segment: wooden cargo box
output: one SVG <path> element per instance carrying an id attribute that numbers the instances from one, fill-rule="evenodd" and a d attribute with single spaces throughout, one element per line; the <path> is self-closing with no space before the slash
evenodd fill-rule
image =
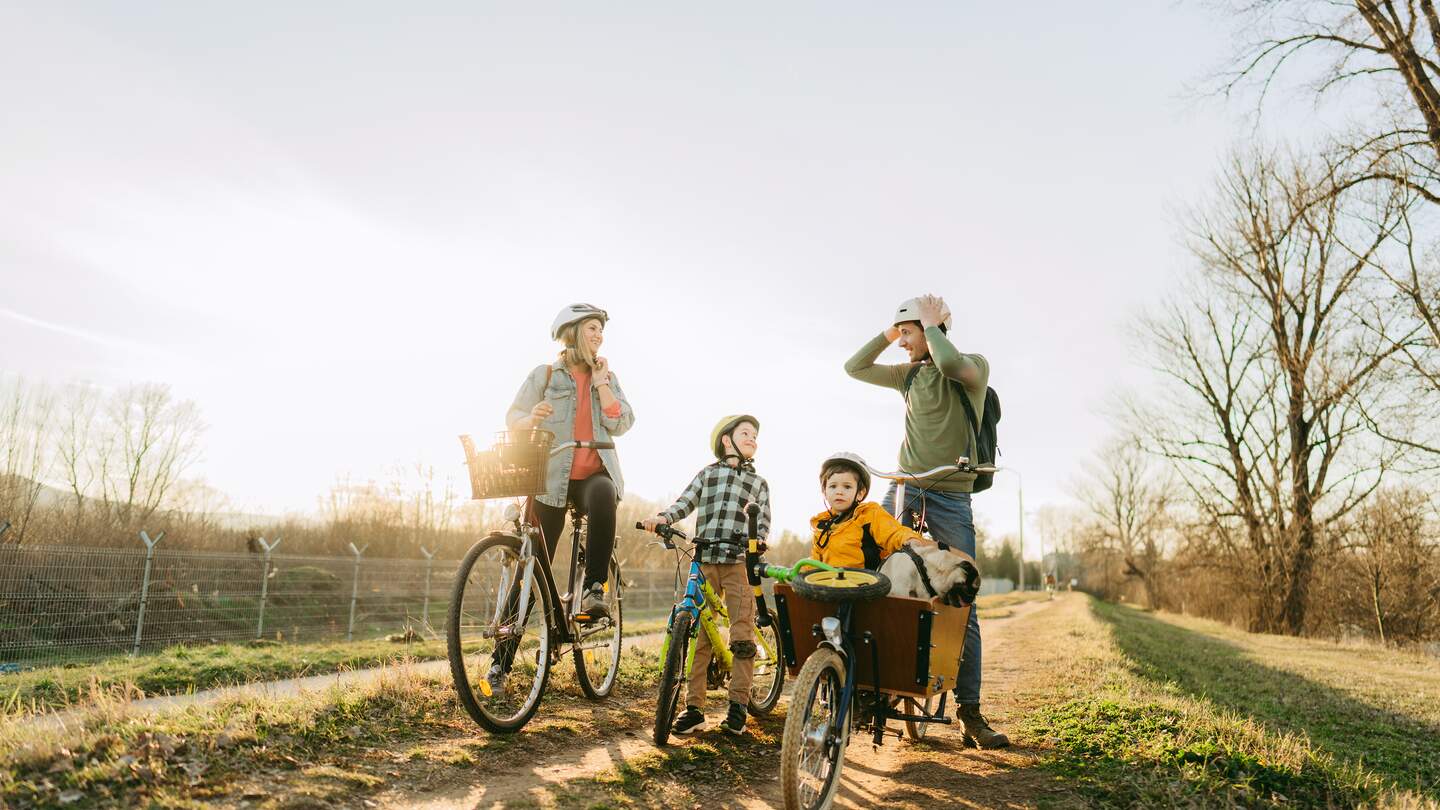
<path id="1" fill-rule="evenodd" d="M 938 597 L 930 600 L 893 596 L 854 605 L 850 633 L 855 659 L 857 685 L 900 695 L 928 697 L 955 687 L 971 607 L 958 608 L 943 604 Z M 792 677 L 820 642 L 815 633 L 823 617 L 836 615 L 837 604 L 816 602 L 797 595 L 789 585 L 777 583 L 774 588 L 783 658 Z M 878 684 L 872 667 L 872 651 L 863 638 L 868 630 L 877 646 L 880 669 Z"/>

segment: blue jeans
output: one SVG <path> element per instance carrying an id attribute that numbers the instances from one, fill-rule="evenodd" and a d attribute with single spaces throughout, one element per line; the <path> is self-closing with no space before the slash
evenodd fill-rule
<path id="1" fill-rule="evenodd" d="M 900 518 L 906 526 L 913 526 L 912 514 L 921 511 L 923 501 L 925 517 L 933 539 L 959 549 L 974 557 L 976 550 L 976 536 L 972 514 L 970 493 L 930 491 L 922 494 L 921 488 L 911 485 L 906 487 L 904 516 L 896 513 L 896 484 L 892 481 L 882 501 L 883 509 Z M 982 647 L 977 612 L 972 608 L 966 632 L 965 646 L 955 690 L 955 698 L 959 704 L 976 704 L 980 703 Z"/>

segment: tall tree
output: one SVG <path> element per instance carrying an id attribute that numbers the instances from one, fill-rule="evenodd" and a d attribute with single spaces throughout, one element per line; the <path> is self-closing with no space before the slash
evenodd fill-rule
<path id="1" fill-rule="evenodd" d="M 1376 394 L 1385 360 L 1399 350 L 1366 321 L 1374 260 L 1400 215 L 1394 196 L 1375 201 L 1356 186 L 1336 185 L 1334 165 L 1257 151 L 1234 155 L 1219 178 L 1213 200 L 1191 216 L 1189 246 L 1199 268 L 1187 295 L 1143 322 L 1141 333 L 1168 384 L 1166 401 L 1145 409 L 1147 438 L 1176 465 L 1199 510 L 1210 519 L 1237 569 L 1254 571 L 1256 596 L 1253 624 L 1264 631 L 1302 632 L 1321 533 L 1364 500 L 1393 460 L 1392 452 L 1368 439 L 1361 405 Z"/>

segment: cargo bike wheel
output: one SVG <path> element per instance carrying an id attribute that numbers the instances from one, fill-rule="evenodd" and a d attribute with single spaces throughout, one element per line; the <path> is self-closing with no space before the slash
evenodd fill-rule
<path id="1" fill-rule="evenodd" d="M 447 651 L 452 676 L 463 708 L 477 723 L 493 733 L 518 732 L 536 713 L 549 676 L 551 663 L 550 592 L 533 557 L 521 557 L 521 540 L 508 535 L 492 535 L 471 548 L 458 569 L 446 623 Z"/>
<path id="2" fill-rule="evenodd" d="M 907 696 L 901 697 L 893 697 L 890 703 L 891 708 L 903 714 L 912 716 L 943 717 L 946 707 L 948 691 L 922 699 Z M 905 726 L 907 735 L 913 740 L 921 740 L 926 737 L 930 721 L 906 719 Z"/>
<path id="3" fill-rule="evenodd" d="M 789 810 L 815 810 L 829 805 L 838 787 L 849 733 L 849 720 L 838 724 L 842 708 L 840 704 L 845 678 L 845 662 L 832 648 L 821 647 L 808 658 L 798 674 L 784 730 L 781 754 L 781 778 L 785 807 Z"/>

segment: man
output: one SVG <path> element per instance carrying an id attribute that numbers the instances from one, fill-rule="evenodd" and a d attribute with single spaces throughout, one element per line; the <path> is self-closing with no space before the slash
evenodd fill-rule
<path id="1" fill-rule="evenodd" d="M 978 423 L 983 417 L 989 371 L 988 363 L 981 355 L 960 353 L 949 340 L 950 313 L 941 297 L 926 295 L 903 302 L 892 320 L 892 326 L 866 344 L 845 365 L 846 372 L 857 380 L 898 390 L 906 397 L 905 437 L 899 452 L 899 469 L 916 473 L 955 463 L 960 456 L 976 459 L 978 444 L 961 396 L 968 398 Z M 934 539 L 975 557 L 976 541 L 971 505 L 971 490 L 976 475 L 956 472 L 918 481 L 906 487 L 904 510 L 896 502 L 896 484 L 891 482 L 882 506 L 908 524 L 923 505 L 926 520 Z M 965 650 L 956 688 L 957 714 L 964 724 L 964 744 L 988 748 L 1008 746 L 1008 736 L 992 729 L 980 711 L 981 641 L 976 612 L 972 610 L 966 632 Z M 909 356 L 909 363 L 876 366 L 875 360 L 896 339 Z"/>

